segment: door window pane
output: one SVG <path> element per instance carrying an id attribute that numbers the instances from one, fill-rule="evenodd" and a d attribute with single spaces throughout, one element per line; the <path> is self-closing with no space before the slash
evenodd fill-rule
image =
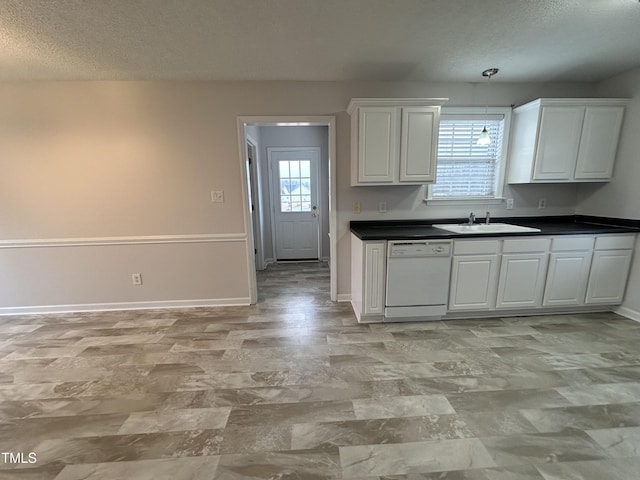
<path id="1" fill-rule="evenodd" d="M 280 194 L 283 195 L 287 195 L 291 193 L 291 189 L 290 180 L 288 179 L 282 179 L 281 177 L 280 182 Z"/>
<path id="2" fill-rule="evenodd" d="M 311 211 L 311 199 L 310 195 L 302 195 L 301 198 L 302 207 L 302 211 Z"/>
<path id="3" fill-rule="evenodd" d="M 279 161 L 280 208 L 281 213 L 292 212 L 311 212 L 311 197 L 310 160 L 291 160 L 289 161 Z"/>
<path id="4" fill-rule="evenodd" d="M 289 176 L 289 162 L 285 161 L 279 161 L 279 166 L 280 178 L 288 178 Z"/>
<path id="5" fill-rule="evenodd" d="M 300 177 L 300 167 L 299 165 L 300 161 L 296 160 L 294 161 L 289 161 L 290 175 L 292 177 Z"/>
<path id="6" fill-rule="evenodd" d="M 301 204 L 301 197 L 296 195 L 297 196 L 292 196 L 292 207 L 291 211 L 294 212 L 300 212 L 302 211 Z"/>
<path id="7" fill-rule="evenodd" d="M 303 194 L 307 194 L 307 195 L 311 193 L 311 183 L 310 178 L 302 178 L 300 184 L 300 193 Z"/>
<path id="8" fill-rule="evenodd" d="M 310 177 L 310 161 L 301 161 L 300 164 L 300 169 L 301 177 Z"/>

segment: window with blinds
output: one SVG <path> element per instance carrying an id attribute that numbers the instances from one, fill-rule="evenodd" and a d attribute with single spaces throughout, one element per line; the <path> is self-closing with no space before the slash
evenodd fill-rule
<path id="1" fill-rule="evenodd" d="M 440 121 L 437 158 L 437 182 L 432 186 L 431 199 L 481 199 L 494 198 L 500 194 L 500 173 L 504 135 L 504 115 L 455 114 L 457 115 L 442 115 Z M 491 139 L 490 145 L 478 145 L 477 140 L 485 125 Z"/>

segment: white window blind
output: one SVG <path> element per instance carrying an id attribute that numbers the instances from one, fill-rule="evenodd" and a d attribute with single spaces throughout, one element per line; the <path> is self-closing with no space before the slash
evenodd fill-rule
<path id="1" fill-rule="evenodd" d="M 494 198 L 497 192 L 504 127 L 504 115 L 443 115 L 440 122 L 437 159 L 437 181 L 432 190 L 431 197 L 444 199 L 451 198 Z M 492 142 L 488 145 L 477 145 L 477 140 L 485 125 Z"/>

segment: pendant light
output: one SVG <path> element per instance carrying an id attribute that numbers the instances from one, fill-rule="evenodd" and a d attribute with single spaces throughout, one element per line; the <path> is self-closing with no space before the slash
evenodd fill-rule
<path id="1" fill-rule="evenodd" d="M 483 129 L 477 141 L 477 145 L 487 145 L 491 144 L 491 139 L 486 128 L 486 119 L 488 110 L 488 106 L 485 102 L 485 124 Z M 488 85 L 492 76 L 498 73 L 499 69 L 497 68 L 490 68 L 482 72 L 482 76 L 487 78 L 487 83 Z"/>

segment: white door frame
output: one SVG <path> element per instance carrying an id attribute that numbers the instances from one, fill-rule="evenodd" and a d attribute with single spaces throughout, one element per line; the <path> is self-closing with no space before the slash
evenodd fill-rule
<path id="1" fill-rule="evenodd" d="M 249 185 L 245 164 L 247 155 L 246 148 L 246 140 L 247 136 L 245 126 L 249 125 L 264 126 L 280 126 L 284 123 L 288 126 L 324 126 L 328 127 L 329 199 L 329 226 L 330 248 L 330 297 L 332 301 L 337 301 L 337 213 L 336 191 L 337 185 L 336 144 L 336 116 L 239 116 L 237 119 L 241 182 L 243 205 L 243 212 L 245 231 L 248 274 L 248 281 L 250 289 L 250 304 L 256 303 L 258 298 L 257 291 L 254 238 L 252 217 L 250 209 L 248 185 Z"/>
<path id="2" fill-rule="evenodd" d="M 275 152 L 285 152 L 305 150 L 312 150 L 317 152 L 316 175 L 316 182 L 317 190 L 316 195 L 316 205 L 321 205 L 320 193 L 323 185 L 320 164 L 321 166 L 321 155 L 319 147 L 267 147 L 267 160 L 269 164 L 269 200 L 271 212 L 272 247 L 273 247 L 272 257 L 277 263 L 276 242 L 276 208 L 279 208 L 279 205 L 274 204 L 273 193 L 274 177 L 275 173 L 271 170 L 271 155 Z M 320 210 L 320 220 L 318 223 L 318 239 L 317 237 L 318 260 L 322 261 L 322 242 L 321 238 L 322 232 L 322 222 L 324 213 Z"/>

